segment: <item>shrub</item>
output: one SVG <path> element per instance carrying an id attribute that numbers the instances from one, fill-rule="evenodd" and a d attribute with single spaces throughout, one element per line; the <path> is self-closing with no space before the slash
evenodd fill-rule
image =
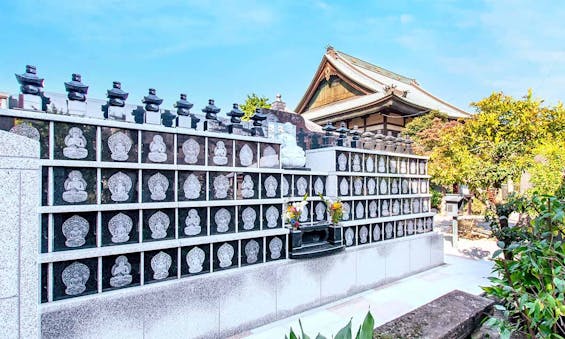
<path id="1" fill-rule="evenodd" d="M 430 204 L 432 208 L 437 208 L 435 209 L 439 210 L 441 205 L 443 195 L 440 191 L 433 189 L 432 188 L 431 193 L 432 194 Z"/>
<path id="2" fill-rule="evenodd" d="M 355 339 L 372 339 L 373 337 L 374 319 L 370 312 L 368 312 L 363 321 L 356 334 Z M 351 319 L 346 326 L 339 330 L 337 334 L 332 338 L 337 339 L 352 339 L 351 328 Z M 291 327 L 288 337 L 285 334 L 285 339 L 310 339 L 310 336 L 304 333 L 301 321 L 299 320 L 301 336 L 295 333 Z M 315 339 L 325 339 L 327 338 L 318 333 Z"/>

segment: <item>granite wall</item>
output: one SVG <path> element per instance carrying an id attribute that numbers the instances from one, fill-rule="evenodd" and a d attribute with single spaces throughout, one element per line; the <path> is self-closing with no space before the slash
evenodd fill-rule
<path id="1" fill-rule="evenodd" d="M 0 233 L 3 237 L 0 247 L 0 334 L 3 338 L 37 338 L 39 334 L 39 280 L 38 252 L 39 218 L 37 212 L 40 197 L 39 142 L 22 136 L 0 130 Z"/>

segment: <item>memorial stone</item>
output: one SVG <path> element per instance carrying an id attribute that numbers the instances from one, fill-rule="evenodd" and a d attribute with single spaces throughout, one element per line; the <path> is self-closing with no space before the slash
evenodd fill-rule
<path id="1" fill-rule="evenodd" d="M 356 125 L 354 125 L 353 129 L 348 133 L 351 135 L 352 139 L 350 143 L 350 147 L 352 148 L 356 148 L 360 147 L 360 136 L 361 132 L 358 130 L 358 126 Z"/>
<path id="2" fill-rule="evenodd" d="M 160 110 L 158 106 L 162 104 L 163 100 L 156 95 L 156 89 L 150 88 L 148 92 L 148 95 L 144 97 L 142 101 L 145 105 L 145 123 L 148 123 L 157 125 L 161 125 L 162 120 Z"/>
<path id="3" fill-rule="evenodd" d="M 65 82 L 65 88 L 68 93 L 67 108 L 67 113 L 71 115 L 85 116 L 87 112 L 86 95 L 88 91 L 88 86 L 83 84 L 81 81 L 81 74 L 72 74 L 72 80 L 69 82 Z"/>
<path id="4" fill-rule="evenodd" d="M 243 127 L 241 120 L 245 113 L 239 109 L 239 105 L 235 102 L 231 111 L 225 114 L 230 117 L 230 123 L 228 126 L 228 132 L 232 134 L 241 135 L 248 135 L 251 133 Z"/>
<path id="5" fill-rule="evenodd" d="M 46 111 L 46 107 L 50 102 L 49 98 L 45 97 L 43 90 L 42 92 L 44 79 L 38 77 L 36 67 L 31 65 L 27 65 L 26 70 L 24 74 L 15 74 L 17 80 L 20 85 L 20 90 L 22 94 L 20 95 L 18 107 L 25 110 L 42 111 Z"/>
<path id="6" fill-rule="evenodd" d="M 204 130 L 212 132 L 227 132 L 227 127 L 218 120 L 217 115 L 220 111 L 220 108 L 216 107 L 213 99 L 209 99 L 208 104 L 202 111 L 205 115 Z"/>
<path id="7" fill-rule="evenodd" d="M 322 138 L 323 142 L 322 143 L 322 147 L 330 147 L 335 146 L 335 137 L 333 133 L 336 129 L 332 122 L 328 121 L 326 125 L 321 129 L 323 129 L 325 133 L 323 137 Z"/>
<path id="8" fill-rule="evenodd" d="M 180 98 L 174 105 L 177 110 L 177 121 L 176 126 L 184 128 L 191 128 L 196 129 L 196 126 L 192 126 L 192 119 L 191 115 L 190 110 L 193 106 L 193 104 L 187 101 L 187 95 L 183 93 L 184 94 L 180 94 Z"/>
<path id="9" fill-rule="evenodd" d="M 340 128 L 336 130 L 339 134 L 337 140 L 337 146 L 339 146 L 343 147 L 347 146 L 347 134 L 349 131 L 349 129 L 347 129 L 346 124 L 343 122 L 342 121 Z"/>

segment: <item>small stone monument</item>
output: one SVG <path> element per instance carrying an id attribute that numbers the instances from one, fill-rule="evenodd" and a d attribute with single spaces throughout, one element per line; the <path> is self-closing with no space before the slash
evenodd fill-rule
<path id="1" fill-rule="evenodd" d="M 374 135 L 372 132 L 368 131 L 366 131 L 361 135 L 362 141 L 362 148 L 365 149 L 371 150 L 374 149 L 375 144 Z"/>
<path id="2" fill-rule="evenodd" d="M 337 146 L 345 147 L 347 144 L 347 134 L 349 131 L 350 130 L 346 127 L 346 123 L 344 122 L 342 122 L 340 128 L 336 130 L 338 131 L 339 135 L 337 139 Z"/>
<path id="3" fill-rule="evenodd" d="M 36 72 L 36 67 L 31 65 L 26 65 L 26 70 L 24 74 L 15 74 L 17 80 L 20 85 L 21 94 L 20 94 L 18 107 L 25 110 L 45 111 L 44 107 L 50 102 L 49 98 L 45 97 L 43 91 L 42 91 L 44 79 L 37 77 Z"/>
<path id="4" fill-rule="evenodd" d="M 195 128 L 197 127 L 192 125 L 192 120 L 190 110 L 193 106 L 193 104 L 187 101 L 187 94 L 180 94 L 180 98 L 174 105 L 177 110 L 177 126 L 184 128 Z"/>
<path id="5" fill-rule="evenodd" d="M 144 97 L 142 101 L 145 105 L 145 123 L 160 125 L 161 123 L 161 116 L 159 108 L 163 101 L 163 99 L 159 98 L 156 94 L 156 89 L 150 88 L 148 92 L 148 95 Z"/>
<path id="6" fill-rule="evenodd" d="M 277 94 L 276 97 L 275 101 L 271 103 L 271 110 L 286 111 L 286 104 L 283 100 L 282 102 L 281 94 Z"/>
<path id="7" fill-rule="evenodd" d="M 392 135 L 390 131 L 387 136 L 384 138 L 385 142 L 385 151 L 390 152 L 394 152 L 395 150 L 395 144 L 396 138 L 393 136 Z"/>
<path id="8" fill-rule="evenodd" d="M 323 141 L 322 147 L 331 147 L 335 145 L 335 137 L 333 132 L 337 129 L 336 128 L 331 121 L 328 121 L 326 125 L 322 128 L 326 134 L 322 137 Z"/>
<path id="9" fill-rule="evenodd" d="M 217 115 L 220 111 L 220 108 L 216 107 L 213 99 L 209 99 L 208 105 L 202 109 L 202 112 L 205 113 L 205 117 L 206 121 L 204 123 L 204 130 L 212 132 L 226 132 L 227 130 L 225 126 L 218 120 Z"/>
<path id="10" fill-rule="evenodd" d="M 81 82 L 81 75 L 74 73 L 70 82 L 65 82 L 65 88 L 68 94 L 67 97 L 67 112 L 71 115 L 82 116 L 86 115 L 87 110 L 86 103 L 86 95 L 88 91 L 88 86 Z"/>
<path id="11" fill-rule="evenodd" d="M 385 149 L 384 139 L 385 137 L 383 134 L 379 133 L 377 133 L 374 138 L 375 140 L 375 150 L 381 150 L 381 151 Z"/>
<path id="12" fill-rule="evenodd" d="M 112 89 L 107 90 L 107 96 L 108 100 L 107 107 L 107 118 L 110 119 L 124 121 L 126 120 L 126 116 L 125 101 L 129 94 L 125 92 L 121 89 L 121 83 L 114 80 Z"/>
<path id="13" fill-rule="evenodd" d="M 360 136 L 360 132 L 357 125 L 354 125 L 353 129 L 348 133 L 351 135 L 352 139 L 350 143 L 350 147 L 355 148 L 359 147 L 360 145 L 360 140 L 359 142 Z"/>
<path id="14" fill-rule="evenodd" d="M 245 132 L 241 122 L 241 118 L 245 113 L 239 109 L 238 103 L 234 103 L 231 111 L 226 114 L 230 117 L 230 123 L 228 126 L 228 132 L 231 134 L 244 135 L 248 135 Z"/>
<path id="15" fill-rule="evenodd" d="M 410 139 L 408 138 L 406 139 L 405 140 L 405 151 L 403 151 L 407 154 L 413 154 L 412 143 L 414 142 Z"/>
<path id="16" fill-rule="evenodd" d="M 261 136 L 261 137 L 265 136 L 262 125 L 264 120 L 266 120 L 267 116 L 262 113 L 262 109 L 260 108 L 256 108 L 255 112 L 251 119 L 253 121 L 253 125 L 251 134 L 254 136 Z"/>
<path id="17" fill-rule="evenodd" d="M 396 137 L 395 148 L 395 152 L 398 153 L 403 153 L 405 149 L 405 145 L 404 140 L 402 137 L 398 137 L 397 139 Z"/>

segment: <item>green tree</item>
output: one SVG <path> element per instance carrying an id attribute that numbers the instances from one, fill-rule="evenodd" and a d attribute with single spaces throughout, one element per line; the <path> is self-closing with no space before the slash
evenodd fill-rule
<path id="1" fill-rule="evenodd" d="M 254 111 L 255 113 L 256 108 L 267 108 L 267 109 L 271 107 L 270 100 L 266 97 L 262 96 L 258 96 L 254 93 L 253 93 L 249 95 L 248 94 L 245 103 L 240 105 L 240 108 L 245 114 L 241 120 L 248 121 L 252 115 L 253 117 Z"/>

